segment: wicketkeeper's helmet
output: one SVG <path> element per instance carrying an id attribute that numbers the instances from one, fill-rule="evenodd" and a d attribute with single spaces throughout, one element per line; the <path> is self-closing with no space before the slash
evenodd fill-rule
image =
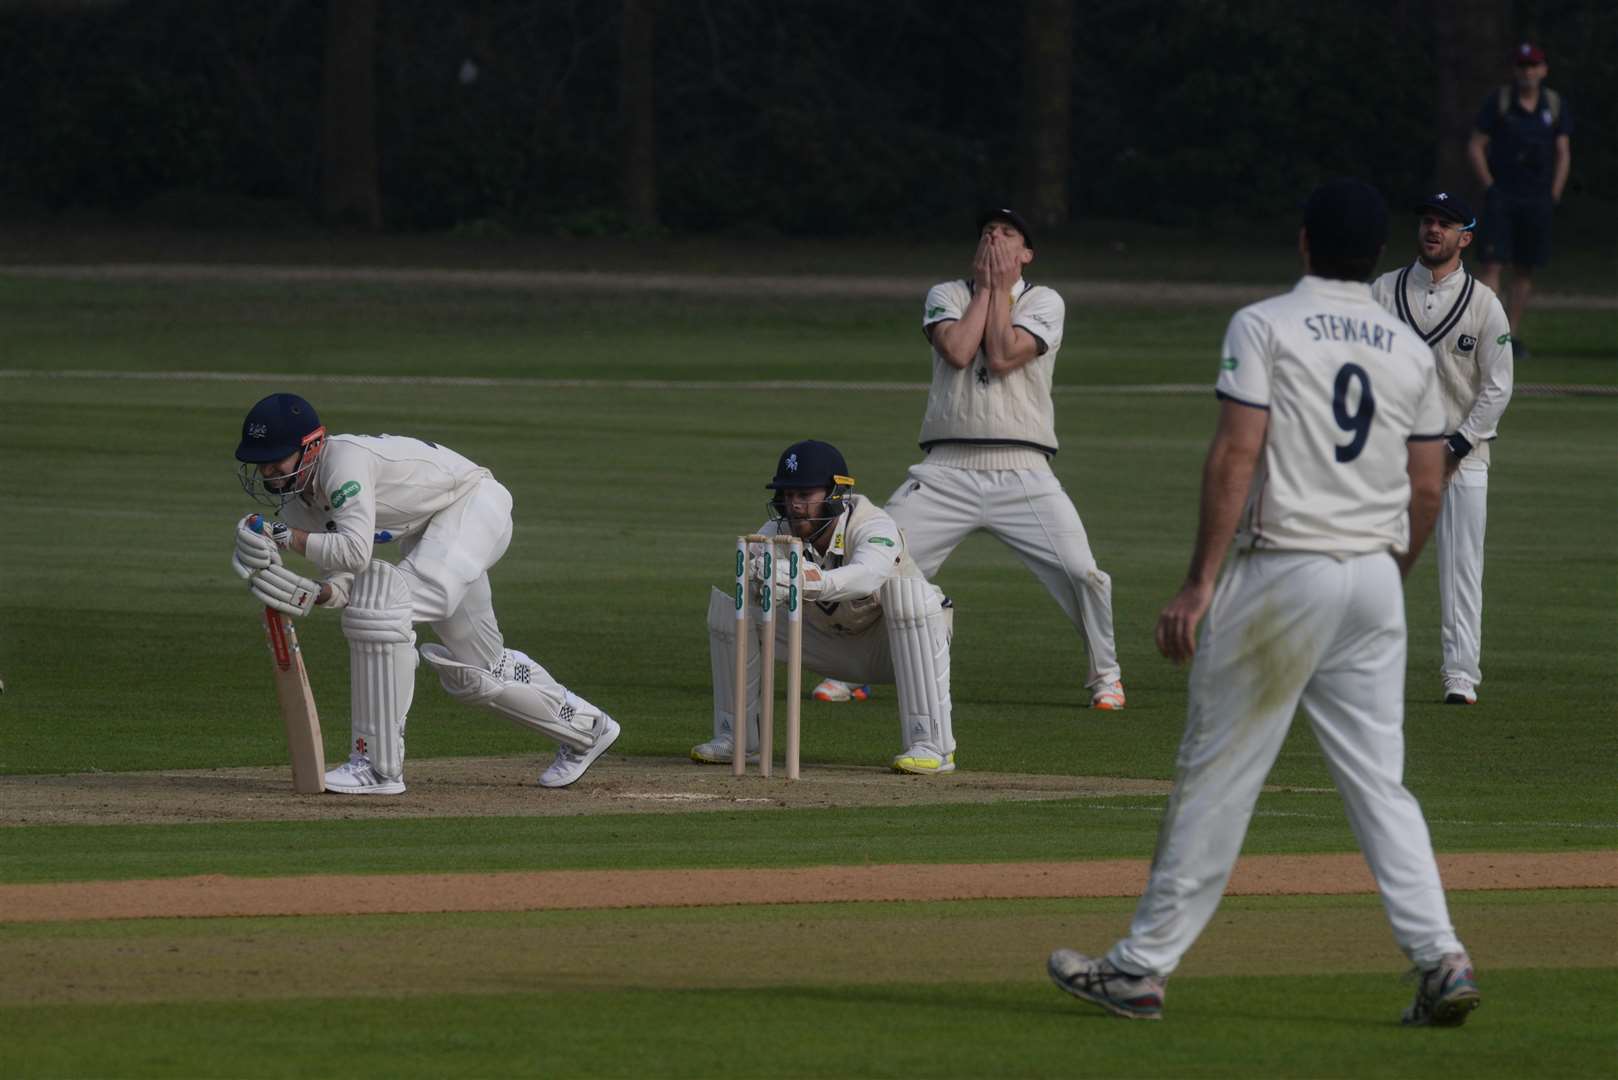
<path id="1" fill-rule="evenodd" d="M 855 481 L 848 473 L 846 462 L 840 451 L 830 443 L 814 440 L 804 440 L 787 447 L 780 455 L 774 477 L 765 487 L 778 493 L 790 489 L 825 489 L 827 493 L 827 517 L 818 520 L 830 521 L 841 515 L 847 506 Z M 778 518 L 786 516 L 783 498 L 778 494 L 771 500 L 771 509 Z"/>

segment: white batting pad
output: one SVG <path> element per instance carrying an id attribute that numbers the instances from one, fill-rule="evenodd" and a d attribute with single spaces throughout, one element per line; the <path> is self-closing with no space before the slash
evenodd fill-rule
<path id="1" fill-rule="evenodd" d="M 350 646 L 352 748 L 367 753 L 373 769 L 387 780 L 402 778 L 405 721 L 413 698 L 416 658 L 412 625 L 412 599 L 406 579 L 392 564 L 374 560 L 354 579 L 348 606 L 342 610 L 342 628 Z"/>
<path id="2" fill-rule="evenodd" d="M 950 619 L 942 604 L 941 594 L 920 577 L 895 576 L 882 585 L 881 597 L 893 664 L 903 738 L 906 747 L 926 746 L 945 755 L 957 749 L 952 735 L 950 685 Z"/>
<path id="3" fill-rule="evenodd" d="M 421 654 L 435 670 L 445 691 L 461 702 L 487 707 L 520 725 L 536 730 L 577 751 L 589 751 L 606 728 L 604 712 L 555 681 L 543 667 L 520 651 L 506 649 L 493 671 L 455 659 L 446 647 L 431 642 L 421 647 Z"/>
<path id="4" fill-rule="evenodd" d="M 710 594 L 708 623 L 714 696 L 714 734 L 716 739 L 732 737 L 735 694 L 735 650 L 736 617 L 733 597 L 714 588 Z M 760 670 L 759 655 L 755 633 L 748 643 L 747 673 L 748 685 L 746 700 L 751 703 L 747 720 L 746 752 L 751 753 L 758 751 L 758 735 L 759 715 L 757 711 Z"/>

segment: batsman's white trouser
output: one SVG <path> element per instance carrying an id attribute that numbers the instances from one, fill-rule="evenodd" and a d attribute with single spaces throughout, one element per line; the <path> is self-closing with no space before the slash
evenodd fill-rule
<path id="1" fill-rule="evenodd" d="M 1078 513 L 1053 471 L 1028 469 L 970 469 L 920 463 L 910 467 L 907 477 L 884 506 L 903 532 L 907 550 L 929 582 L 956 547 L 972 532 L 984 529 L 1006 544 L 1045 586 L 1084 639 L 1087 655 L 1086 686 L 1093 690 L 1113 683 L 1120 678 L 1114 635 L 1110 577 L 1098 567 Z"/>
<path id="2" fill-rule="evenodd" d="M 804 619 L 802 636 L 803 664 L 830 677 L 857 683 L 891 684 L 896 681 L 886 618 L 877 621 L 858 634 L 840 636 Z M 714 737 L 730 736 L 733 729 L 735 677 L 734 666 L 736 621 L 733 595 L 712 588 L 707 616 L 714 695 Z M 757 749 L 759 671 L 758 623 L 750 622 L 753 633 L 748 644 L 747 673 L 748 683 L 747 700 L 754 703 L 747 722 L 747 750 Z M 945 636 L 946 655 L 940 672 L 936 691 L 939 701 L 949 703 L 947 644 L 953 621 L 953 609 L 941 608 L 942 594 L 935 586 L 925 585 L 932 620 Z M 787 645 L 788 621 L 779 611 L 774 621 L 778 658 L 785 658 Z M 942 728 L 952 745 L 938 748 L 946 752 L 955 749 L 946 716 Z"/>
<path id="3" fill-rule="evenodd" d="M 1486 527 L 1488 471 L 1486 467 L 1469 467 L 1463 463 L 1445 487 L 1435 530 L 1443 659 L 1441 677 L 1464 679 L 1475 685 L 1482 683 L 1480 666 L 1482 627 L 1484 540 Z"/>
<path id="4" fill-rule="evenodd" d="M 436 514 L 421 533 L 401 541 L 401 558 L 397 567 L 409 583 L 415 622 L 427 622 L 456 660 L 493 670 L 500 662 L 505 645 L 494 612 L 487 571 L 498 562 L 508 548 L 512 535 L 512 498 L 507 489 L 492 478 L 486 478 L 470 494 Z"/>
<path id="5" fill-rule="evenodd" d="M 1404 744 L 1402 731 L 1406 645 L 1402 584 L 1394 558 L 1382 553 L 1341 560 L 1318 553 L 1239 554 L 1221 579 L 1202 627 L 1191 675 L 1188 720 L 1177 757 L 1177 778 L 1161 828 L 1149 880 L 1126 937 L 1114 946 L 1108 957 L 1126 972 L 1169 975 L 1212 917 L 1228 880 L 1265 778 L 1273 765 L 1301 701 L 1379 889 L 1397 944 L 1419 966 L 1431 966 L 1441 955 L 1462 950 L 1451 924 L 1427 826 L 1417 802 L 1403 785 Z"/>

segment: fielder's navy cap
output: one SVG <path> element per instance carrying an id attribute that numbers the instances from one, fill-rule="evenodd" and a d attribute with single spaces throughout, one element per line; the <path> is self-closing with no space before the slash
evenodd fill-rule
<path id="1" fill-rule="evenodd" d="M 1032 250 L 1034 246 L 1034 240 L 1026 220 L 1019 213 L 1012 209 L 1001 207 L 988 209 L 980 213 L 977 220 L 977 228 L 980 233 L 985 226 L 994 221 L 1004 221 L 1014 226 L 1022 235 L 1025 246 Z"/>
<path id="2" fill-rule="evenodd" d="M 1470 229 L 1476 225 L 1476 217 L 1467 202 L 1461 197 L 1453 193 L 1440 191 L 1420 201 L 1414 208 L 1416 213 L 1420 214 L 1430 211 L 1440 218 L 1454 221 L 1464 229 Z"/>
<path id="3" fill-rule="evenodd" d="M 1379 191 L 1363 180 L 1342 178 L 1329 181 L 1316 188 L 1305 202 L 1303 220 L 1311 254 L 1326 258 L 1357 258 L 1377 255 L 1385 246 L 1387 235 L 1387 205 Z"/>

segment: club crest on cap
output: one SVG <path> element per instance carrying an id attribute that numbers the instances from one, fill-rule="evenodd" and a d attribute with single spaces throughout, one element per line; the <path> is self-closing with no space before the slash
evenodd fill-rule
<path id="1" fill-rule="evenodd" d="M 268 432 L 268 425 L 263 423 L 252 423 L 247 426 L 246 434 L 249 438 L 262 439 L 266 437 Z"/>
<path id="2" fill-rule="evenodd" d="M 1449 200 L 1449 196 L 1447 192 L 1440 192 L 1435 195 L 1435 199 L 1441 202 Z"/>
<path id="3" fill-rule="evenodd" d="M 784 463 L 787 470 L 791 472 L 796 472 L 799 467 L 798 459 L 796 454 L 790 454 L 786 459 Z"/>

